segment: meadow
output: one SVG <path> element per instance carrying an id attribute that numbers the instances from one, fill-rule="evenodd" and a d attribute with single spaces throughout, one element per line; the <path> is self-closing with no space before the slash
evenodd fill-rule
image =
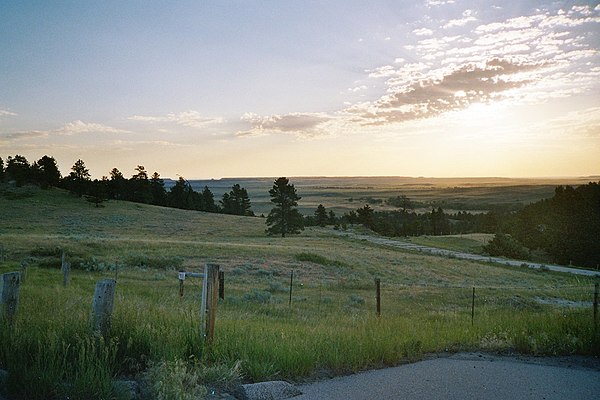
<path id="1" fill-rule="evenodd" d="M 21 287 L 19 311 L 15 325 L 0 324 L 0 368 L 10 373 L 0 390 L 15 398 L 120 398 L 111 381 L 116 377 L 129 377 L 145 382 L 149 397 L 168 398 L 172 393 L 201 394 L 211 390 L 230 390 L 238 383 L 273 379 L 304 380 L 413 361 L 431 353 L 476 350 L 545 354 L 600 354 L 600 342 L 592 320 L 593 279 L 407 252 L 333 234 L 329 228 L 308 228 L 301 235 L 283 238 L 266 236 L 264 218 L 211 214 L 116 201 L 106 202 L 102 209 L 58 189 L 45 190 L 29 187 L 20 189 L 4 188 L 0 193 L 0 273 L 19 270 L 22 259 L 29 262 L 26 280 Z M 179 296 L 177 270 L 200 271 L 207 262 L 219 264 L 225 275 L 225 299 L 219 302 L 214 343 L 206 348 L 199 336 L 198 312 L 201 280 L 186 279 L 184 297 Z M 106 277 L 118 279 L 111 336 L 99 340 L 88 327 L 95 282 Z M 486 236 L 448 238 L 414 238 L 410 240 L 444 243 L 447 247 L 476 249 Z M 63 286 L 60 259 L 63 250 L 74 268 L 69 286 Z M 375 278 L 382 279 L 382 309 L 379 318 L 375 313 Z M 290 306 L 289 282 L 292 270 L 295 276 Z M 476 292 L 474 319 L 471 309 L 473 288 Z"/>

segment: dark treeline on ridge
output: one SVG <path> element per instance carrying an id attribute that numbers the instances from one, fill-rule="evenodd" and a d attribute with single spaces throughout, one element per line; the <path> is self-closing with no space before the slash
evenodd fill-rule
<path id="1" fill-rule="evenodd" d="M 496 235 L 483 249 L 489 255 L 584 266 L 597 267 L 600 261 L 600 182 L 574 187 L 568 186 L 557 186 L 553 197 L 530 204 L 521 209 L 499 208 L 483 213 L 471 213 L 463 211 L 448 215 L 440 206 L 426 213 L 413 211 L 417 203 L 403 195 L 388 199 L 387 203 L 399 209 L 392 211 L 377 211 L 368 204 L 339 216 L 319 204 L 313 215 L 304 216 L 294 215 L 293 228 L 280 233 L 296 233 L 303 226 L 332 226 L 336 229 L 345 229 L 350 225 L 359 224 L 379 234 L 392 237 L 478 233 L 491 233 Z M 201 192 L 196 192 L 185 178 L 181 177 L 167 190 L 164 181 L 156 171 L 151 176 L 141 164 L 136 167 L 132 176 L 128 179 L 116 167 L 101 179 L 92 180 L 83 160 L 76 160 L 68 175 L 62 177 L 54 157 L 44 156 L 31 164 L 24 156 L 17 155 L 0 161 L 0 183 L 9 182 L 17 186 L 33 184 L 43 188 L 60 187 L 99 206 L 106 200 L 113 199 L 191 210 L 249 216 L 254 216 L 247 190 L 237 183 L 217 202 L 207 185 Z M 272 220 L 268 233 L 279 233 L 279 225 L 287 220 L 274 214 L 288 215 L 284 206 L 288 201 L 293 205 L 300 198 L 287 180 L 279 189 L 275 185 L 270 193 L 276 205 L 279 192 L 290 191 L 289 200 L 281 200 L 270 216 Z"/>
<path id="2" fill-rule="evenodd" d="M 39 160 L 30 164 L 26 158 L 20 155 L 8 157 L 6 163 L 0 157 L 0 182 L 12 182 L 17 186 L 22 186 L 28 184 L 38 185 L 42 188 L 57 187 L 66 189 L 75 195 L 85 198 L 97 206 L 109 199 L 129 201 L 133 202 L 191 210 L 238 215 L 252 216 L 251 204 L 247 191 L 238 184 L 233 185 L 230 192 L 224 194 L 222 199 L 217 203 L 212 192 L 206 187 L 200 192 L 196 192 L 185 178 L 180 177 L 170 189 L 166 189 L 164 181 L 157 171 L 150 175 L 143 165 L 139 165 L 134 169 L 135 173 L 130 178 L 126 178 L 123 173 L 116 168 L 112 169 L 108 176 L 93 180 L 83 160 L 77 160 L 71 168 L 71 172 L 63 177 L 58 168 L 56 161 L 53 157 L 44 156 Z"/>

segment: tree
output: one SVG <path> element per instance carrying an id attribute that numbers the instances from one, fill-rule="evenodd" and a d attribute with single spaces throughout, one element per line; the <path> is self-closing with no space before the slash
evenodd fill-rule
<path id="1" fill-rule="evenodd" d="M 315 224 L 319 226 L 324 227 L 326 226 L 328 221 L 328 217 L 327 212 L 325 208 L 322 204 L 319 204 L 314 214 L 315 220 Z"/>
<path id="2" fill-rule="evenodd" d="M 108 197 L 117 200 L 126 198 L 126 193 L 127 179 L 123 175 L 117 168 L 113 168 L 110 173 L 110 179 L 108 185 Z"/>
<path id="3" fill-rule="evenodd" d="M 193 191 L 190 184 L 182 177 L 179 177 L 178 181 L 171 187 L 169 192 L 167 195 L 167 204 L 171 207 L 183 209 L 193 209 Z"/>
<path id="4" fill-rule="evenodd" d="M 207 186 L 206 185 L 201 194 L 202 199 L 204 206 L 204 211 L 215 213 L 219 211 L 219 209 L 215 202 L 214 196 L 213 194 Z"/>
<path id="5" fill-rule="evenodd" d="M 249 197 L 246 189 L 241 187 L 239 184 L 234 184 L 230 192 L 224 194 L 221 201 L 222 209 L 223 213 L 227 214 L 238 215 L 253 216 L 254 214 L 251 209 L 251 205 Z"/>
<path id="6" fill-rule="evenodd" d="M 96 179 L 91 182 L 89 181 L 87 194 L 85 196 L 86 200 L 91 203 L 95 204 L 95 208 L 103 207 L 102 203 L 107 200 L 107 189 L 109 181 L 105 176 L 101 181 Z"/>
<path id="7" fill-rule="evenodd" d="M 367 204 L 365 206 L 359 209 L 357 209 L 358 220 L 361 224 L 370 229 L 374 230 L 375 226 L 374 210 Z"/>
<path id="8" fill-rule="evenodd" d="M 70 192 L 82 197 L 85 192 L 86 194 L 87 186 L 91 180 L 89 171 L 86 167 L 84 161 L 79 158 L 71 168 L 72 171 L 66 179 L 68 188 Z"/>
<path id="9" fill-rule="evenodd" d="M 303 229 L 303 220 L 302 216 L 297 209 L 297 201 L 301 199 L 297 194 L 294 185 L 289 183 L 288 178 L 282 177 L 274 181 L 274 184 L 269 193 L 271 197 L 271 202 L 276 205 L 270 212 L 267 217 L 266 223 L 268 227 L 266 231 L 269 235 L 276 234 L 281 234 L 282 237 L 289 233 L 291 234 L 298 233 Z"/>
<path id="10" fill-rule="evenodd" d="M 55 187 L 59 185 L 61 179 L 61 175 L 59 170 L 55 158 L 44 155 L 43 157 L 32 165 L 32 174 L 35 181 L 39 184 L 41 188 L 45 189 L 51 187 Z"/>
<path id="11" fill-rule="evenodd" d="M 148 174 L 144 166 L 138 165 L 135 169 L 136 172 L 129 181 L 129 194 L 128 198 L 132 201 L 142 203 L 150 203 L 152 199 L 152 195 L 151 186 L 148 178 Z"/>
<path id="12" fill-rule="evenodd" d="M 2 158 L 0 156 L 0 182 L 1 184 L 4 180 L 4 173 L 5 175 L 4 168 L 4 162 Z"/>
<path id="13" fill-rule="evenodd" d="M 7 181 L 15 180 L 15 186 L 22 186 L 30 181 L 31 175 L 31 168 L 29 163 L 27 159 L 23 156 L 19 155 L 15 155 L 15 157 L 13 158 L 9 156 L 7 160 L 7 164 L 5 172 Z"/>
<path id="14" fill-rule="evenodd" d="M 159 172 L 154 172 L 150 180 L 150 189 L 152 197 L 151 204 L 163 206 L 166 205 L 166 197 L 167 199 L 166 191 L 164 185 L 164 180 L 160 178 Z"/>

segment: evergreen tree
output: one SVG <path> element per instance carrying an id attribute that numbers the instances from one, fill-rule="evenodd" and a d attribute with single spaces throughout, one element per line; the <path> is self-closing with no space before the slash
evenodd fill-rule
<path id="1" fill-rule="evenodd" d="M 152 200 L 152 190 L 150 182 L 148 178 L 148 174 L 143 165 L 138 165 L 135 169 L 136 172 L 129 181 L 128 187 L 129 185 L 128 197 L 130 201 L 142 203 L 150 203 Z"/>
<path id="2" fill-rule="evenodd" d="M 31 181 L 31 168 L 29 163 L 27 159 L 23 156 L 19 155 L 15 155 L 15 157 L 13 158 L 9 156 L 7 160 L 7 164 L 5 172 L 7 181 L 14 180 L 16 186 L 22 186 L 27 183 Z"/>
<path id="3" fill-rule="evenodd" d="M 374 211 L 367 203 L 365 206 L 357 210 L 357 218 L 360 223 L 366 227 L 373 230 L 375 229 L 375 224 Z"/>
<path id="4" fill-rule="evenodd" d="M 108 197 L 114 199 L 125 199 L 126 195 L 127 179 L 123 175 L 117 168 L 113 168 L 110 173 L 110 179 L 108 185 Z"/>
<path id="5" fill-rule="evenodd" d="M 55 187 L 59 185 L 61 179 L 61 175 L 59 170 L 55 158 L 44 155 L 43 157 L 32 165 L 32 175 L 34 176 L 34 180 L 39 184 L 41 188 L 45 189 L 51 187 Z"/>
<path id="6" fill-rule="evenodd" d="M 100 181 L 96 179 L 89 183 L 87 193 L 85 196 L 86 200 L 94 204 L 96 208 L 103 207 L 102 203 L 107 200 L 107 192 L 109 180 L 104 176 L 103 179 Z"/>
<path id="7" fill-rule="evenodd" d="M 0 156 L 0 182 L 1 184 L 4 180 L 5 171 L 4 170 L 4 162 L 2 158 Z"/>
<path id="8" fill-rule="evenodd" d="M 164 180 L 160 178 L 159 172 L 154 172 L 150 180 L 150 189 L 152 197 L 151 204 L 163 206 L 166 205 L 166 200 L 167 194 L 164 185 Z"/>
<path id="9" fill-rule="evenodd" d="M 289 183 L 288 178 L 282 177 L 274 181 L 274 184 L 269 193 L 271 197 L 271 201 L 276 206 L 270 211 L 266 221 L 268 234 L 281 234 L 282 238 L 287 234 L 299 233 L 303 228 L 303 220 L 302 216 L 297 209 L 297 201 L 301 199 L 297 194 L 294 185 Z"/>
<path id="10" fill-rule="evenodd" d="M 72 171 L 66 179 L 67 187 L 71 193 L 75 194 L 81 197 L 86 193 L 87 187 L 91 180 L 89 171 L 86 167 L 84 161 L 79 158 L 71 168 Z"/>
<path id="11" fill-rule="evenodd" d="M 226 214 L 238 215 L 253 216 L 254 214 L 251 209 L 251 205 L 249 197 L 246 189 L 241 187 L 239 184 L 234 184 L 231 191 L 223 195 L 221 202 L 222 208 L 222 212 Z"/>
<path id="12" fill-rule="evenodd" d="M 193 209 L 193 191 L 190 184 L 182 177 L 180 177 L 173 187 L 171 187 L 169 192 L 167 195 L 167 204 L 171 207 L 183 209 Z"/>
<path id="13" fill-rule="evenodd" d="M 207 186 L 206 185 L 201 194 L 203 203 L 204 205 L 204 211 L 210 212 L 214 213 L 219 211 L 219 209 L 215 202 L 214 196 L 213 194 Z"/>
<path id="14" fill-rule="evenodd" d="M 314 214 L 315 222 L 316 225 L 323 227 L 327 225 L 328 219 L 327 212 L 325 208 L 322 204 L 319 204 Z"/>

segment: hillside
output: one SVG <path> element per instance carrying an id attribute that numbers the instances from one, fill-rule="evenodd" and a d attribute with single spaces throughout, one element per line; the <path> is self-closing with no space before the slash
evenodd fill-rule
<path id="1" fill-rule="evenodd" d="M 339 374 L 415 360 L 431 352 L 469 350 L 514 351 L 536 354 L 597 354 L 599 346 L 594 338 L 590 308 L 594 281 L 589 278 L 426 255 L 341 236 L 326 228 L 309 228 L 299 235 L 285 238 L 266 236 L 264 218 L 227 216 L 109 200 L 101 209 L 62 190 L 27 188 L 0 191 L 0 273 L 19 270 L 22 259 L 29 263 L 27 279 L 21 288 L 21 297 L 15 329 L 0 323 L 0 369 L 9 370 L 9 380 L 0 390 L 20 398 L 43 399 L 68 396 L 72 398 L 106 398 L 116 395 L 109 381 L 115 376 L 129 376 L 143 382 L 146 376 L 158 376 L 174 385 L 184 385 L 174 374 L 191 373 L 198 384 L 227 390 L 233 382 L 272 379 L 302 379 L 317 373 Z M 198 271 L 208 262 L 217 262 L 225 273 L 225 300 L 219 302 L 214 344 L 207 349 L 197 334 L 200 280 L 186 279 L 184 297 L 178 295 L 177 270 Z M 95 282 L 103 278 L 117 278 L 114 319 L 109 341 L 97 343 L 89 327 L 90 305 Z M 62 250 L 73 267 L 71 283 L 63 287 L 60 268 Z M 375 316 L 375 277 L 381 280 L 381 317 Z M 192 387 L 177 386 L 172 390 L 195 391 Z M 289 292 L 292 270 L 294 284 Z M 471 297 L 476 287 L 476 301 Z"/>

